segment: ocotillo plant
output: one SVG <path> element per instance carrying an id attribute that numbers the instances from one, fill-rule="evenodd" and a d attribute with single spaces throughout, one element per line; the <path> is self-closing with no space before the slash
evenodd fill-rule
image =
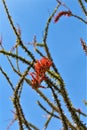
<path id="1" fill-rule="evenodd" d="M 61 75 L 58 67 L 55 63 L 50 51 L 47 40 L 49 31 L 49 27 L 52 21 L 56 27 L 57 26 L 62 18 L 63 17 L 67 17 L 67 20 L 72 17 L 83 24 L 87 25 L 87 21 L 82 17 L 75 14 L 73 12 L 67 4 L 60 0 L 56 0 L 57 5 L 53 11 L 48 18 L 48 19 L 45 26 L 44 33 L 42 37 L 42 42 L 38 42 L 37 40 L 37 36 L 35 34 L 34 37 L 33 42 L 29 42 L 25 44 L 22 39 L 22 33 L 21 29 L 20 24 L 16 27 L 15 24 L 5 0 L 2 0 L 2 3 L 10 25 L 12 30 L 16 36 L 16 40 L 14 46 L 13 44 L 10 50 L 5 49 L 6 47 L 3 43 L 2 34 L 0 41 L 0 56 L 4 55 L 4 62 L 6 59 L 7 65 L 8 63 L 7 72 L 4 68 L 4 66 L 0 60 L 0 72 L 4 77 L 7 81 L 10 88 L 12 92 L 10 96 L 12 97 L 9 100 L 12 102 L 13 110 L 11 110 L 14 115 L 14 117 L 8 125 L 6 129 L 9 130 L 12 126 L 15 130 L 14 126 L 14 122 L 18 122 L 18 129 L 21 130 L 27 129 L 30 130 L 49 130 L 49 126 L 52 122 L 54 118 L 55 122 L 55 125 L 59 125 L 58 129 L 61 130 L 85 130 L 87 129 L 86 122 L 85 122 L 80 118 L 81 116 L 85 117 L 85 121 L 87 117 L 87 114 L 83 112 L 80 108 L 75 107 L 68 93 L 69 93 L 64 80 Z M 30 87 L 29 96 L 32 91 L 36 92 L 34 94 L 40 98 L 42 100 L 37 100 L 37 105 L 39 106 L 38 110 L 38 114 L 40 109 L 46 113 L 46 120 L 44 123 L 42 120 L 38 126 L 30 120 L 32 119 L 27 119 L 27 115 L 24 111 L 24 107 L 22 103 L 24 99 L 27 99 L 27 96 L 22 96 L 24 92 L 24 88 L 26 92 L 27 91 L 26 86 Z M 84 16 L 87 17 L 86 2 L 87 1 L 78 0 L 78 4 L 79 4 Z M 80 36 L 79 41 L 82 44 L 78 46 L 82 46 L 84 52 L 87 54 L 87 46 L 85 41 Z M 32 105 L 31 104 L 28 108 L 26 102 L 25 105 L 28 112 L 29 114 L 30 112 L 30 107 L 34 111 L 35 111 Z M 26 47 L 32 45 L 34 49 L 34 51 L 33 52 L 30 46 L 30 48 Z M 39 119 L 39 115 L 35 116 L 34 117 L 37 123 L 37 116 L 38 116 Z M 83 104 L 87 105 L 87 103 L 85 99 Z M 11 72 L 12 70 L 12 74 L 10 77 L 9 74 L 10 70 Z M 28 102 L 32 102 L 31 96 Z M 14 74 L 14 79 L 12 79 L 12 75 Z M 39 127 L 43 124 L 43 128 Z M 53 126 L 50 130 L 54 130 Z M 52 98 L 48 97 L 49 94 Z M 2 115 L 5 116 L 7 119 L 7 115 Z M 62 10 L 61 7 L 65 9 Z M 3 31 L 4 29 L 6 27 L 3 27 Z M 30 114 L 32 117 L 33 112 L 32 114 Z M 54 45 L 55 49 L 56 45 Z M 78 96 L 80 96 L 79 93 Z M 20 3 L 21 5 L 21 0 Z M 35 10 L 34 13 L 35 15 Z"/>

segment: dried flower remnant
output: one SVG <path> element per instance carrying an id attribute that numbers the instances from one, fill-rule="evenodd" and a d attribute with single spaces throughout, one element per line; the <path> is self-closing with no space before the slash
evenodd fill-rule
<path id="1" fill-rule="evenodd" d="M 18 29 L 17 27 L 17 31 L 19 35 L 20 37 L 21 35 L 21 30 L 19 25 L 17 23 Z"/>
<path id="2" fill-rule="evenodd" d="M 36 39 L 36 35 L 34 35 L 33 40 L 33 42 L 29 42 L 28 44 L 30 44 L 34 46 L 34 49 L 36 49 L 36 45 L 37 41 Z"/>
<path id="3" fill-rule="evenodd" d="M 70 17 L 72 14 L 72 12 L 70 11 L 63 11 L 59 12 L 55 17 L 54 20 L 55 23 L 58 22 L 59 18 L 62 16 L 66 16 Z"/>
<path id="4" fill-rule="evenodd" d="M 36 62 L 34 66 L 35 70 L 36 71 L 29 74 L 32 76 L 31 85 L 33 89 L 41 88 L 45 88 L 46 87 L 39 85 L 43 82 L 42 81 L 46 80 L 45 74 L 48 69 L 49 71 L 50 66 L 52 65 L 52 61 L 45 57 L 44 57 L 40 60 L 36 60 Z"/>
<path id="5" fill-rule="evenodd" d="M 85 50 L 86 56 L 87 54 L 87 46 L 85 42 L 84 42 L 82 38 L 80 39 L 84 52 Z"/>

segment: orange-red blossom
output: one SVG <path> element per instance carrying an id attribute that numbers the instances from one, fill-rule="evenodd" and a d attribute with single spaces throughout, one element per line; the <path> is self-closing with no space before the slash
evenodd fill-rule
<path id="1" fill-rule="evenodd" d="M 45 57 L 41 58 L 43 59 L 37 60 L 36 59 L 36 63 L 34 65 L 35 72 L 31 72 L 30 75 L 32 76 L 31 85 L 33 89 L 36 89 L 41 87 L 42 88 L 46 88 L 43 86 L 41 86 L 42 81 L 45 80 L 46 80 L 45 74 L 47 70 L 48 71 L 51 65 L 52 65 L 52 61 L 49 59 Z"/>

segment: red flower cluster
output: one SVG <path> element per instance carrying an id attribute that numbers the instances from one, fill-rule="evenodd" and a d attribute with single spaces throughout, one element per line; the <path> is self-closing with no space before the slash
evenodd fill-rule
<path id="1" fill-rule="evenodd" d="M 55 24 L 59 19 L 60 17 L 64 15 L 65 16 L 71 16 L 72 15 L 71 11 L 62 11 L 58 13 L 54 20 Z"/>
<path id="2" fill-rule="evenodd" d="M 45 88 L 45 87 L 40 85 L 43 80 L 46 80 L 45 74 L 48 69 L 49 71 L 50 66 L 52 65 L 52 61 L 45 57 L 44 56 L 41 60 L 37 60 L 34 66 L 35 70 L 36 71 L 29 74 L 32 76 L 31 84 L 33 89 L 36 89 L 42 87 L 40 88 Z"/>

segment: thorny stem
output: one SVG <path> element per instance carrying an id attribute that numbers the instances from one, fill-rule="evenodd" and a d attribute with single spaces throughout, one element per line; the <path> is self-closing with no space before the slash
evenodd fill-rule
<path id="1" fill-rule="evenodd" d="M 38 101 L 37 100 L 38 105 L 49 115 L 52 115 L 52 117 L 62 120 L 60 116 L 55 115 L 54 113 L 50 112 Z M 66 120 L 68 125 L 73 129 L 71 130 L 77 130 L 70 122 L 65 116 L 65 118 Z"/>
<path id="2" fill-rule="evenodd" d="M 86 24 L 87 24 L 87 21 L 86 21 L 77 15 L 73 14 L 72 15 L 72 16 L 78 19 Z"/>
<path id="3" fill-rule="evenodd" d="M 14 101 L 14 106 L 16 110 L 16 114 L 18 115 L 17 118 L 19 122 L 19 124 L 20 130 L 23 130 L 22 118 L 20 114 L 19 107 L 19 99 L 17 97 Z"/>
<path id="4" fill-rule="evenodd" d="M 71 114 L 72 120 L 73 118 L 74 123 L 76 123 L 78 128 L 80 129 L 81 127 L 85 129 L 86 128 L 80 120 L 75 111 L 73 108 L 72 104 L 70 100 L 67 95 L 68 95 L 66 89 L 65 91 L 65 87 L 61 85 L 61 92 L 64 100 L 66 104 L 68 109 Z"/>
<path id="5" fill-rule="evenodd" d="M 17 57 L 16 62 L 18 71 L 20 72 L 20 70 L 18 58 Z M 18 57 L 18 46 L 16 49 L 16 54 Z"/>
<path id="6" fill-rule="evenodd" d="M 60 117 L 53 113 L 48 111 L 38 100 L 37 103 L 41 108 L 42 109 L 48 114 L 53 116 L 54 117 L 58 119 L 60 119 Z"/>
<path id="7" fill-rule="evenodd" d="M 22 109 L 19 102 L 18 94 L 19 88 L 20 90 L 21 82 L 22 84 L 26 75 L 27 75 L 30 68 L 30 66 L 29 66 L 24 73 L 18 83 L 15 89 L 14 94 L 14 100 L 13 98 L 14 107 L 16 108 L 16 112 L 18 116 L 19 115 L 18 117 L 19 121 L 19 125 L 21 128 L 21 130 L 23 130 L 22 124 L 23 124 L 22 120 L 23 122 L 24 120 L 24 123 L 26 126 L 29 130 L 31 130 L 30 126 L 28 125 L 23 113 Z"/>
<path id="8" fill-rule="evenodd" d="M 58 96 L 55 92 L 53 88 L 51 86 L 51 88 L 53 95 L 55 101 L 59 109 L 59 113 L 62 120 L 61 119 L 63 126 L 63 128 L 66 130 L 68 129 L 68 125 L 66 121 L 64 113 L 61 107 L 60 100 L 59 102 Z"/>
<path id="9" fill-rule="evenodd" d="M 27 60 L 26 59 L 22 57 L 17 55 L 10 52 L 6 52 L 5 50 L 0 50 L 0 53 L 4 54 L 4 55 L 12 57 L 18 59 L 24 63 L 28 65 L 29 65 L 33 64 Z"/>
<path id="10" fill-rule="evenodd" d="M 53 17 L 60 5 L 59 3 L 56 8 L 54 10 L 50 17 L 48 18 L 44 32 L 43 42 L 45 50 L 49 59 L 52 59 L 46 42 L 47 39 L 49 26 L 51 21 Z"/>
<path id="11" fill-rule="evenodd" d="M 85 7 L 82 1 L 83 0 L 78 0 L 79 3 L 85 15 L 87 16 L 87 12 Z"/>
<path id="12" fill-rule="evenodd" d="M 12 90 L 14 91 L 14 88 L 12 83 L 9 77 L 8 78 L 8 74 L 6 74 L 6 73 L 0 66 L 0 70 L 7 80 L 10 85 Z"/>
<path id="13" fill-rule="evenodd" d="M 44 125 L 44 126 L 43 130 L 46 130 L 53 116 L 52 115 L 48 115 L 47 120 Z M 54 112 L 52 108 L 52 112 L 50 113 L 53 113 Z"/>
<path id="14" fill-rule="evenodd" d="M 22 50 L 26 50 L 25 51 L 33 60 L 34 62 L 35 60 L 35 59 L 33 55 L 24 45 L 20 37 L 20 35 L 17 31 L 15 27 L 12 19 L 10 15 L 9 11 L 5 2 L 5 0 L 2 0 L 6 13 L 8 17 L 8 19 L 12 28 L 14 32 L 17 37 L 17 41 L 18 39 L 17 44 L 19 45 L 24 49 Z"/>
<path id="15" fill-rule="evenodd" d="M 51 102 L 49 100 L 39 89 L 36 89 L 36 92 L 48 103 L 50 107 L 51 107 L 57 112 L 59 112 L 59 109 Z"/>

